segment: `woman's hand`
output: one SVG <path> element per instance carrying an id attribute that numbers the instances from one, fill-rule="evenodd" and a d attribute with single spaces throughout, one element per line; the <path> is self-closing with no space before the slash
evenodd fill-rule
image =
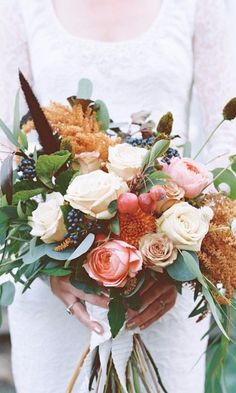
<path id="1" fill-rule="evenodd" d="M 151 279 L 146 283 L 140 292 L 141 301 L 142 303 L 140 310 L 137 312 L 130 310 L 128 312 L 128 318 L 126 326 L 129 329 L 135 329 L 136 327 L 140 327 L 140 329 L 145 329 L 161 317 L 173 307 L 176 301 L 177 295 L 177 291 L 175 286 L 168 277 L 166 277 L 161 280 L 155 280 Z"/>
<path id="2" fill-rule="evenodd" d="M 74 303 L 71 311 L 76 318 L 86 326 L 90 329 L 94 331 L 99 334 L 103 334 L 103 327 L 98 323 L 94 321 L 91 321 L 88 313 L 84 305 L 79 301 L 85 301 L 90 303 L 104 308 L 108 308 L 109 298 L 104 295 L 95 295 L 87 294 L 81 290 L 74 287 L 70 282 L 68 277 L 51 277 L 50 282 L 52 291 L 59 299 L 63 301 L 66 307 Z"/>

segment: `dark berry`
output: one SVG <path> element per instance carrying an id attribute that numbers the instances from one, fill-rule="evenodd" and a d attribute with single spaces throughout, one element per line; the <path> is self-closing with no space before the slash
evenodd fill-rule
<path id="1" fill-rule="evenodd" d="M 20 180 L 32 180 L 34 179 L 36 175 L 35 166 L 35 161 L 31 158 L 23 158 L 17 168 L 17 173 L 18 171 Z"/>
<path id="2" fill-rule="evenodd" d="M 163 157 L 161 161 L 169 165 L 171 161 L 172 158 L 174 157 L 181 158 L 181 157 L 177 149 L 171 148 L 169 148 L 166 152 L 164 157 Z"/>

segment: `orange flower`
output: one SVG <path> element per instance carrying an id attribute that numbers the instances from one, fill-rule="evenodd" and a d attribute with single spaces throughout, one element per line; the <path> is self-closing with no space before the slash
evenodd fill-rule
<path id="1" fill-rule="evenodd" d="M 120 213 L 119 216 L 120 228 L 120 232 L 119 239 L 120 239 L 132 245 L 137 248 L 139 248 L 139 241 L 146 233 L 156 232 L 156 221 L 154 216 L 149 214 L 144 213 L 141 209 L 137 209 L 139 210 L 134 214 L 124 214 Z"/>

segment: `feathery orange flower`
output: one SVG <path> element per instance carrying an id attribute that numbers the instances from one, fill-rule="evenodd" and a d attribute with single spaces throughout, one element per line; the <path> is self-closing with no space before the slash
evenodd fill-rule
<path id="1" fill-rule="evenodd" d="M 119 213 L 120 231 L 119 239 L 120 239 L 138 248 L 139 248 L 139 241 L 141 237 L 148 233 L 155 232 L 156 230 L 156 221 L 154 216 L 145 213 L 139 208 L 136 213 L 131 215 L 132 214 L 127 214 Z"/>

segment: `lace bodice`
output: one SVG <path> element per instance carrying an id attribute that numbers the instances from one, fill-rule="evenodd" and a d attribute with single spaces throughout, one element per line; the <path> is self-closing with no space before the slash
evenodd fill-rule
<path id="1" fill-rule="evenodd" d="M 157 121 L 161 115 L 169 110 L 173 112 L 175 119 L 175 130 L 185 138 L 188 137 L 189 106 L 193 82 L 197 88 L 203 109 L 207 132 L 220 118 L 221 111 L 225 101 L 235 95 L 236 87 L 230 76 L 230 64 L 225 35 L 225 13 L 223 0 L 164 0 L 158 16 L 146 32 L 135 39 L 119 42 L 102 42 L 83 39 L 70 35 L 61 25 L 54 11 L 52 0 L 31 1 L 23 0 L 0 0 L 0 76 L 0 115 L 6 122 L 11 123 L 13 101 L 17 87 L 17 69 L 21 69 L 32 83 L 41 103 L 46 105 L 50 99 L 64 101 L 66 97 L 75 93 L 78 80 L 82 77 L 89 77 L 94 82 L 94 96 L 106 101 L 111 110 L 111 117 L 116 121 L 127 121 L 132 112 L 143 109 L 152 110 L 152 117 Z M 232 124 L 221 131 L 210 146 L 210 154 L 212 157 L 235 149 L 234 127 Z"/>

